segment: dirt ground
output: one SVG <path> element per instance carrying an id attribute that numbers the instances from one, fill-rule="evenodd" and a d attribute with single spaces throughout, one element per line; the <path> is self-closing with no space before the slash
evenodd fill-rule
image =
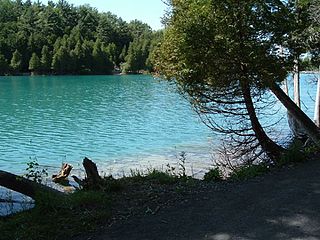
<path id="1" fill-rule="evenodd" d="M 141 206 L 139 212 L 135 214 L 125 214 L 133 206 L 125 206 L 121 203 L 125 217 L 116 220 L 107 226 L 102 227 L 100 231 L 90 235 L 77 237 L 76 240 L 96 239 L 103 240 L 134 240 L 166 240 L 185 240 L 189 239 L 196 240 L 206 239 L 215 240 L 229 240 L 233 239 L 250 240 L 258 239 L 275 240 L 285 239 L 300 240 L 320 240 L 320 159 L 274 171 L 264 176 L 242 182 L 232 182 L 208 184 L 197 183 L 188 191 L 169 191 L 159 196 L 155 205 L 153 200 L 145 203 L 133 201 L 133 205 Z M 126 200 L 130 200 L 129 193 Z"/>

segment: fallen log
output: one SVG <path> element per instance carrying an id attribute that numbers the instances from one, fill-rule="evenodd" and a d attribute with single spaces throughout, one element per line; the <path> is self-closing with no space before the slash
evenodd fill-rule
<path id="1" fill-rule="evenodd" d="M 64 196 L 63 195 L 65 194 L 61 192 L 52 188 L 33 181 L 29 180 L 25 178 L 5 171 L 0 171 L 0 186 L 4 187 L 23 194 L 32 198 L 35 199 L 37 194 L 40 193 L 45 193 Z"/>
<path id="2" fill-rule="evenodd" d="M 32 198 L 36 200 L 36 196 L 38 193 L 43 194 L 51 194 L 63 196 L 66 194 L 57 190 L 42 184 L 32 181 L 20 176 L 4 171 L 0 171 L 0 185 L 11 190 L 21 193 Z M 92 189 L 98 189 L 102 180 L 98 172 L 96 164 L 86 157 L 83 161 L 83 165 L 85 169 L 86 173 L 86 178 L 83 180 L 76 178 L 78 183 L 82 185 L 83 188 Z M 72 167 L 69 165 L 62 169 L 61 178 L 70 174 Z"/>
<path id="3" fill-rule="evenodd" d="M 52 176 L 52 178 L 53 182 L 58 183 L 60 183 L 66 181 L 66 180 L 70 174 L 71 171 L 73 167 L 70 165 L 66 163 L 65 162 L 62 166 L 61 170 L 60 170 L 59 174 L 55 175 Z"/>

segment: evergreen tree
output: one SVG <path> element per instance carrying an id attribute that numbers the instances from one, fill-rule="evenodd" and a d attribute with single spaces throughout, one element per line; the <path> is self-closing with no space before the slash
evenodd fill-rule
<path id="1" fill-rule="evenodd" d="M 40 59 L 37 55 L 36 53 L 33 53 L 31 58 L 29 62 L 29 70 L 33 72 L 38 72 L 41 68 L 41 63 Z"/>
<path id="2" fill-rule="evenodd" d="M 52 68 L 55 73 L 62 74 L 67 73 L 69 62 L 69 55 L 67 50 L 66 47 L 62 46 L 61 46 L 57 52 L 53 57 L 52 64 Z"/>
<path id="3" fill-rule="evenodd" d="M 22 56 L 18 50 L 16 50 L 13 54 L 10 64 L 10 66 L 15 72 L 19 72 L 21 70 L 22 64 Z"/>
<path id="4" fill-rule="evenodd" d="M 46 73 L 50 71 L 51 67 L 52 58 L 49 50 L 48 46 L 43 46 L 41 53 L 41 68 L 45 73 L 46 71 Z"/>
<path id="5" fill-rule="evenodd" d="M 92 70 L 96 73 L 100 74 L 105 73 L 111 73 L 113 68 L 113 64 L 112 63 L 109 59 L 107 52 L 103 50 L 102 45 L 99 39 L 95 42 L 95 43 L 93 47 L 93 52 L 92 54 L 94 62 Z"/>

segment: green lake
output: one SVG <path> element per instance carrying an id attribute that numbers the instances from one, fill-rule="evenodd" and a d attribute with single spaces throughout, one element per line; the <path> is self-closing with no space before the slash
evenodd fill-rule
<path id="1" fill-rule="evenodd" d="M 197 115 L 193 112 L 189 103 L 177 93 L 174 87 L 166 82 L 157 80 L 148 75 L 126 75 L 122 76 L 68 76 L 0 77 L 0 169 L 21 173 L 25 169 L 27 162 L 36 158 L 40 164 L 54 171 L 59 168 L 62 162 L 68 162 L 77 168 L 85 156 L 94 160 L 100 168 L 116 168 L 116 172 L 125 167 L 138 168 L 142 165 L 160 165 L 176 161 L 180 152 L 185 151 L 190 158 L 194 156 L 208 160 L 212 138 L 211 132 L 199 120 Z"/>
<path id="2" fill-rule="evenodd" d="M 187 161 L 190 166 L 204 165 L 210 168 L 212 147 L 217 145 L 216 136 L 202 123 L 192 109 L 187 100 L 178 94 L 174 86 L 146 75 L 124 75 L 122 76 L 47 76 L 25 77 L 0 77 L 0 169 L 19 173 L 23 172 L 28 161 L 35 159 L 43 166 L 47 167 L 50 173 L 58 170 L 62 162 L 67 162 L 73 165 L 76 169 L 80 169 L 81 161 L 85 156 L 91 158 L 98 164 L 98 168 L 112 172 L 126 171 L 130 168 L 135 169 L 148 166 L 164 166 L 168 163 L 177 162 L 179 153 L 183 151 L 187 153 Z M 315 96 L 315 85 L 307 82 L 313 79 L 311 75 L 303 75 L 303 82 L 302 87 L 304 106 L 309 114 L 313 114 L 313 104 L 308 95 Z M 274 117 L 283 118 L 277 126 L 277 131 L 288 134 L 284 108 Z"/>

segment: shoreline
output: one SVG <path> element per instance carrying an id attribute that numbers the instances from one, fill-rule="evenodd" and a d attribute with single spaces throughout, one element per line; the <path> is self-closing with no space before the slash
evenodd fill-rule
<path id="1" fill-rule="evenodd" d="M 28 76 L 32 77 L 43 76 L 43 77 L 50 76 L 113 76 L 132 75 L 152 75 L 152 72 L 148 72 L 142 71 L 144 72 L 131 73 L 113 72 L 110 74 L 94 74 L 96 73 L 88 74 L 74 74 L 70 73 L 66 74 L 34 74 L 30 72 L 31 73 L 24 73 L 12 74 L 0 75 L 0 77 L 17 77 Z M 301 71 L 300 74 L 320 74 L 320 70 L 307 70 L 305 71 Z M 289 74 L 293 74 L 294 73 L 290 71 Z"/>

